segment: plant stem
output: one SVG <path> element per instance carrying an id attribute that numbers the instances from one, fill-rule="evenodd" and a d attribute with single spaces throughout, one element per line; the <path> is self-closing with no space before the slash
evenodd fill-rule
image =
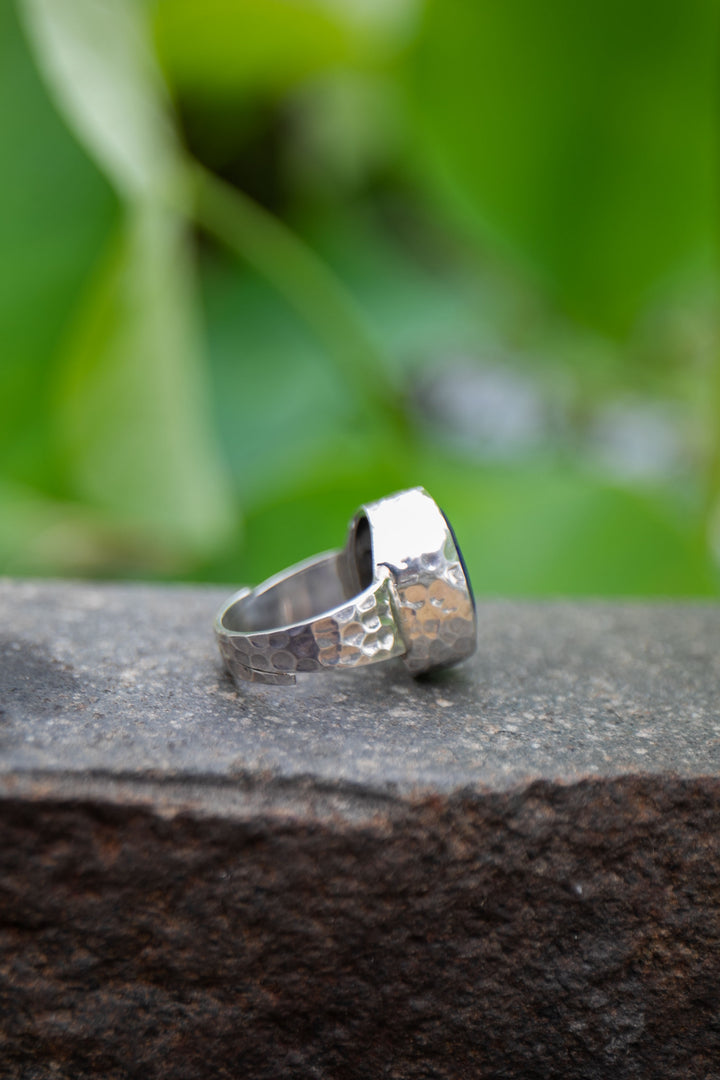
<path id="1" fill-rule="evenodd" d="M 241 191 L 220 180 L 196 162 L 193 167 L 193 196 L 191 212 L 194 221 L 265 277 L 285 298 L 317 335 L 338 365 L 354 393 L 397 431 L 407 432 L 407 419 L 398 390 L 389 377 L 383 355 L 370 336 L 352 299 L 331 271 L 290 229 Z"/>

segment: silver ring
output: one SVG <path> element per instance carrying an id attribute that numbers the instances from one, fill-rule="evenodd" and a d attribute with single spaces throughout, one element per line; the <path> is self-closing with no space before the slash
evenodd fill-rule
<path id="1" fill-rule="evenodd" d="M 421 488 L 413 488 L 362 506 L 353 518 L 345 548 L 300 562 L 253 589 L 245 588 L 234 594 L 216 615 L 215 631 L 223 659 L 234 680 L 270 684 L 294 684 L 297 673 L 351 668 L 401 657 L 413 676 L 455 664 L 474 653 L 477 633 L 475 603 L 467 572 L 451 526 L 433 499 Z"/>

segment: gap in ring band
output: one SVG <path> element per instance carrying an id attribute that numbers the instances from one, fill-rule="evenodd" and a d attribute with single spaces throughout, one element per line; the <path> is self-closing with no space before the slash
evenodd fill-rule
<path id="1" fill-rule="evenodd" d="M 270 579 L 266 585 L 260 585 L 228 609 L 222 619 L 223 628 L 232 632 L 262 632 L 307 621 L 319 617 L 352 599 L 374 582 L 371 530 L 367 517 L 361 513 L 353 523 L 346 548 L 341 552 L 322 557 Z"/>

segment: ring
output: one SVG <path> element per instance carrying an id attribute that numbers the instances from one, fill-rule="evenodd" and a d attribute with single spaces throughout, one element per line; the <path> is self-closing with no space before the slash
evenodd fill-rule
<path id="1" fill-rule="evenodd" d="M 465 565 L 452 528 L 443 513 L 423 488 L 413 488 L 362 506 L 353 518 L 345 547 L 301 562 L 252 589 L 244 588 L 233 595 L 216 615 L 215 631 L 222 656 L 235 681 L 288 685 L 296 683 L 296 673 L 352 668 L 401 657 L 413 676 L 453 665 L 474 653 L 477 633 L 475 602 Z"/>

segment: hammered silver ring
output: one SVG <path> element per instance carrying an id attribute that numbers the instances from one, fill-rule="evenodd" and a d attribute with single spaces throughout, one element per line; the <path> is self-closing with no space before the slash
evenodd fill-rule
<path id="1" fill-rule="evenodd" d="M 453 531 L 443 512 L 423 488 L 412 488 L 362 506 L 352 520 L 345 548 L 304 560 L 252 589 L 244 588 L 233 594 L 216 615 L 215 631 L 223 660 L 236 682 L 294 685 L 297 673 L 348 669 L 401 657 L 413 676 L 456 664 L 475 652 L 477 631 L 475 603 L 467 571 Z"/>

